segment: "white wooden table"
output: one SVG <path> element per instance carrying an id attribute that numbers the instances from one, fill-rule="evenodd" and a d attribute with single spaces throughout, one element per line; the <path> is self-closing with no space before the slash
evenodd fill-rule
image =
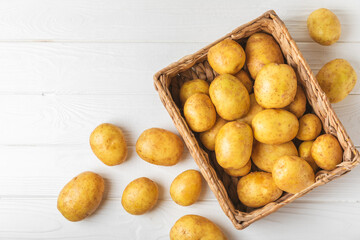
<path id="1" fill-rule="evenodd" d="M 145 240 L 168 239 L 169 230 L 176 220 L 186 214 L 197 214 L 207 217 L 219 225 L 230 239 L 360 239 L 360 167 L 343 177 L 320 188 L 241 231 L 235 229 L 222 211 L 208 186 L 204 186 L 200 201 L 189 208 L 178 206 L 171 200 L 168 189 L 175 176 L 184 170 L 197 167 L 188 152 L 180 163 L 173 167 L 160 167 L 146 163 L 137 156 L 134 150 L 135 141 L 142 131 L 153 126 L 177 131 L 154 89 L 152 77 L 155 72 L 187 54 L 192 53 L 238 26 L 251 20 L 269 9 L 274 9 L 283 20 L 315 73 L 327 62 L 335 58 L 346 58 L 360 75 L 360 0 L 325 1 L 304 0 L 298 1 L 256 0 L 242 1 L 234 0 L 230 1 L 188 0 L 183 1 L 115 0 L 1 0 L 0 5 L 0 239 L 141 239 Z M 106 178 L 106 199 L 95 214 L 83 221 L 75 223 L 69 222 L 56 210 L 57 195 L 66 182 L 76 175 L 87 170 L 95 171 Z M 119 166 L 109 167 L 101 163 L 90 150 L 88 139 L 91 132 L 97 125 L 108 121 L 124 128 L 129 145 L 129 159 Z M 122 207 L 120 200 L 123 189 L 132 180 L 141 176 L 147 176 L 160 184 L 160 201 L 154 210 L 142 216 L 133 216 L 126 213 Z M 306 28 L 306 18 L 313 10 L 325 6 L 337 14 L 342 24 L 342 35 L 340 41 L 331 47 L 323 47 L 315 43 L 309 38 Z M 356 146 L 360 146 L 360 88 L 359 83 L 344 101 L 333 106 Z"/>

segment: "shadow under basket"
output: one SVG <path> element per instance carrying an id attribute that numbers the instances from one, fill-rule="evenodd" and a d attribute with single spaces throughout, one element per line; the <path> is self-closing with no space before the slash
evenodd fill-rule
<path id="1" fill-rule="evenodd" d="M 285 25 L 272 9 L 250 22 L 239 27 L 220 39 L 193 54 L 186 56 L 158 72 L 154 76 L 155 87 L 163 103 L 201 172 L 217 199 L 222 209 L 237 229 L 243 229 L 252 223 L 266 216 L 310 191 L 315 188 L 343 175 L 348 172 L 360 162 L 359 154 L 338 118 L 325 94 L 321 89 L 311 70 L 288 31 Z M 235 40 L 244 46 L 248 37 L 257 32 L 264 32 L 272 35 L 279 44 L 287 64 L 291 65 L 298 75 L 298 80 L 305 91 L 310 111 L 314 113 L 321 119 L 324 131 L 337 137 L 344 151 L 343 156 L 343 162 L 331 171 L 321 171 L 317 173 L 315 183 L 297 194 L 284 193 L 278 200 L 258 209 L 248 208 L 241 204 L 237 196 L 236 190 L 237 178 L 233 178 L 226 174 L 217 163 L 214 153 L 207 150 L 203 147 L 198 139 L 197 133 L 193 133 L 189 128 L 182 114 L 182 108 L 179 99 L 179 89 L 185 81 L 199 78 L 211 82 L 217 75 L 212 69 L 207 61 L 207 54 L 210 47 L 227 38 Z"/>

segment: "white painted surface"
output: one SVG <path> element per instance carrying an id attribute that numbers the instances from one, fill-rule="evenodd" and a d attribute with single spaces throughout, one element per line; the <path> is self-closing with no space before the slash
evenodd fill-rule
<path id="1" fill-rule="evenodd" d="M 1 239 L 168 239 L 168 232 L 175 221 L 183 215 L 193 213 L 207 217 L 219 225 L 231 239 L 359 239 L 360 231 L 360 168 L 335 181 L 316 190 L 242 231 L 235 230 L 218 205 L 208 186 L 204 185 L 201 201 L 189 207 L 181 207 L 172 202 L 168 192 L 170 183 L 175 176 L 186 169 L 197 168 L 188 152 L 180 163 L 173 167 L 158 167 L 142 161 L 133 150 L 137 137 L 145 128 L 160 127 L 175 131 L 173 123 L 162 105 L 153 87 L 152 76 L 155 72 L 185 55 L 192 53 L 236 27 L 256 17 L 269 9 L 274 9 L 284 21 L 315 73 L 328 61 L 338 57 L 347 59 L 360 75 L 360 30 L 360 1 L 315 1 L 311 0 L 295 1 L 262 0 L 240 1 L 158 1 L 137 0 L 131 1 L 101 0 L 97 1 L 75 0 L 2 0 L 0 6 L 0 235 Z M 107 184 L 106 199 L 95 214 L 82 222 L 72 223 L 64 219 L 56 209 L 57 194 L 66 182 L 79 173 L 86 170 L 92 170 L 104 176 Z M 123 127 L 129 144 L 129 158 L 124 164 L 114 167 L 108 167 L 98 161 L 89 148 L 88 139 L 93 128 L 103 122 L 111 122 Z M 121 206 L 120 199 L 122 191 L 129 181 L 141 176 L 147 176 L 159 183 L 161 200 L 154 210 L 142 216 L 132 216 L 126 213 Z M 339 15 L 343 30 L 341 41 L 330 47 L 323 47 L 311 41 L 306 31 L 306 18 L 311 11 L 321 7 L 329 8 Z M 356 146 L 360 146 L 360 87 L 358 83 L 350 96 L 340 103 L 333 105 L 336 111 Z"/>

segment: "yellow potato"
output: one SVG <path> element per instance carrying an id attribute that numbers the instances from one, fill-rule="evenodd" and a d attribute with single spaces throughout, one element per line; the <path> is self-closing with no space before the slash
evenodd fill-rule
<path id="1" fill-rule="evenodd" d="M 256 208 L 261 207 L 265 205 L 278 199 L 282 195 L 282 191 L 276 186 L 271 174 L 263 172 L 253 172 L 245 176 L 240 179 L 237 186 L 237 191 L 239 199 L 245 206 Z"/>
<path id="2" fill-rule="evenodd" d="M 200 79 L 196 79 L 194 80 L 188 81 L 183 84 L 180 89 L 180 100 L 182 104 L 183 106 L 188 98 L 196 93 L 210 94 L 209 93 L 209 84 L 204 80 Z"/>
<path id="3" fill-rule="evenodd" d="M 311 154 L 311 148 L 314 141 L 306 141 L 301 143 L 298 150 L 299 152 L 299 156 L 308 162 L 313 169 L 315 173 L 318 169 L 318 167 L 316 163 L 312 157 Z"/>
<path id="4" fill-rule="evenodd" d="M 218 116 L 216 121 L 213 127 L 210 129 L 206 131 L 199 134 L 200 141 L 202 142 L 202 143 L 208 150 L 213 151 L 215 150 L 215 140 L 218 133 L 221 127 L 227 123 L 228 121 L 225 120 Z"/>
<path id="5" fill-rule="evenodd" d="M 163 129 L 157 128 L 152 128 L 144 131 L 139 137 L 136 143 L 136 151 L 139 156 L 144 160 L 148 162 L 153 164 L 166 166 L 170 166 L 174 165 L 178 163 L 182 155 L 184 149 L 184 145 L 182 141 L 178 136 L 171 132 Z"/>
<path id="6" fill-rule="evenodd" d="M 339 40 L 341 33 L 341 25 L 339 20 L 335 14 L 329 10 L 324 8 L 320 8 L 312 12 L 309 16 L 307 20 L 307 27 L 310 35 L 313 40 L 319 44 L 327 46 L 331 45 Z"/>
<path id="7" fill-rule="evenodd" d="M 280 48 L 278 44 L 272 36 L 264 33 L 255 33 L 250 36 L 247 42 L 245 50 L 246 54 L 246 63 L 251 76 L 255 80 L 260 69 L 267 64 L 272 63 L 276 63 L 280 64 L 284 63 L 283 55 Z"/>
<path id="8" fill-rule="evenodd" d="M 306 109 L 306 102 L 307 102 L 305 93 L 304 93 L 303 89 L 299 84 L 297 87 L 297 90 L 294 101 L 292 102 L 287 106 L 284 109 L 291 112 L 296 115 L 297 118 L 299 118 L 305 113 Z"/>
<path id="9" fill-rule="evenodd" d="M 262 143 L 271 144 L 279 144 L 284 143 L 290 141 L 295 137 L 297 133 L 299 128 L 299 124 L 298 120 L 295 115 L 285 110 L 279 109 L 266 109 L 256 114 L 252 121 L 252 125 L 255 139 Z"/>
<path id="10" fill-rule="evenodd" d="M 153 208 L 157 202 L 159 193 L 157 184 L 151 180 L 145 177 L 140 178 L 136 179 L 129 183 L 123 191 L 122 198 L 121 202 L 124 209 L 129 213 L 133 215 L 141 215 L 147 212 Z"/>
<path id="11" fill-rule="evenodd" d="M 242 70 L 241 70 L 233 76 L 237 77 L 240 80 L 246 88 L 249 94 L 250 92 L 251 94 L 253 86 L 253 82 L 250 78 L 249 74 L 246 71 Z"/>
<path id="12" fill-rule="evenodd" d="M 208 95 L 200 93 L 196 93 L 186 100 L 184 107 L 184 115 L 187 122 L 189 126 L 193 131 L 198 132 L 203 132 L 208 130 L 213 127 L 216 121 L 216 112 L 215 108 Z"/>
<path id="13" fill-rule="evenodd" d="M 127 146 L 125 138 L 122 130 L 118 127 L 112 124 L 105 123 L 96 127 L 90 136 L 90 145 L 92 150 L 99 160 L 100 159 L 105 165 L 112 166 L 117 165 L 125 161 L 127 156 Z"/>
<path id="14" fill-rule="evenodd" d="M 249 110 L 250 104 L 250 98 L 248 93 L 246 89 L 239 79 L 233 76 L 228 74 L 218 75 L 210 84 L 209 93 L 212 101 L 215 106 L 217 113 L 224 119 L 230 121 L 240 118 L 245 115 L 246 115 Z"/>
<path id="15" fill-rule="evenodd" d="M 251 157 L 255 165 L 262 170 L 271 173 L 274 163 L 281 157 L 286 155 L 293 156 L 298 156 L 298 152 L 293 142 L 291 141 L 281 144 L 272 145 L 270 144 L 266 144 L 259 142 L 256 141 L 254 144 Z"/>
<path id="16" fill-rule="evenodd" d="M 212 222 L 206 218 L 196 215 L 185 215 L 176 221 L 170 232 L 170 240 L 227 240 L 226 236 L 224 235 L 219 227 Z"/>
<path id="17" fill-rule="evenodd" d="M 97 209 L 100 204 L 103 197 L 104 190 L 105 186 L 103 178 L 99 175 L 95 173 L 91 172 L 83 172 L 74 178 L 68 183 L 64 187 L 61 191 L 58 197 L 57 204 L 57 208 L 66 219 L 73 222 L 82 220 L 93 213 Z"/>
<path id="18" fill-rule="evenodd" d="M 198 199 L 200 195 L 201 190 L 202 182 L 201 174 L 198 171 L 194 170 L 187 170 L 178 175 L 173 181 L 170 187 L 170 194 L 172 199 L 178 204 L 182 206 L 188 206 L 194 204 Z"/>
<path id="19" fill-rule="evenodd" d="M 243 117 L 237 120 L 243 122 L 244 122 L 250 125 L 252 124 L 252 121 L 256 114 L 264 110 L 264 108 L 258 104 L 253 93 L 251 94 L 250 95 L 250 108 L 247 114 Z"/>
<path id="20" fill-rule="evenodd" d="M 297 80 L 296 75 L 292 67 L 286 64 L 281 64 L 271 63 L 264 66 L 258 73 L 254 85 L 254 92 L 256 100 L 258 104 L 265 108 L 281 108 L 285 107 L 294 101 L 297 89 Z"/>
<path id="21" fill-rule="evenodd" d="M 299 119 L 299 129 L 296 137 L 300 140 L 305 141 L 313 140 L 317 137 L 318 137 L 321 132 L 322 128 L 322 125 L 320 119 L 314 114 L 308 113 L 310 114 L 306 114 Z"/>
<path id="22" fill-rule="evenodd" d="M 228 175 L 236 177 L 239 177 L 247 175 L 250 172 L 251 168 L 251 160 L 249 160 L 247 164 L 245 166 L 238 169 L 234 169 L 228 168 L 230 169 L 224 169 L 224 170 Z"/>
<path id="23" fill-rule="evenodd" d="M 233 121 L 225 124 L 220 130 L 216 137 L 215 144 L 215 152 L 217 161 L 221 167 L 226 168 L 238 169 L 244 167 L 248 162 L 250 158 L 252 149 L 253 139 L 253 135 L 251 127 L 247 124 L 242 122 L 237 121 Z"/>
<path id="24" fill-rule="evenodd" d="M 308 162 L 301 158 L 296 156 L 281 156 L 275 163 L 273 167 L 272 174 L 274 180 L 276 185 L 281 189 L 289 193 L 295 194 L 299 192 L 313 184 L 315 180 L 314 172 L 312 168 L 308 163 Z"/>
<path id="25" fill-rule="evenodd" d="M 325 92 L 331 103 L 335 103 L 342 100 L 351 92 L 355 85 L 357 80 L 357 76 L 355 71 L 348 61 L 341 59 L 334 59 L 323 66 L 317 74 L 316 78 L 320 85 L 323 91 Z"/>
<path id="26" fill-rule="evenodd" d="M 217 73 L 222 74 L 234 74 L 240 71 L 243 66 L 245 62 L 245 53 L 243 49 L 240 44 L 230 39 L 225 39 L 215 45 L 209 49 L 207 58 L 210 65 Z"/>
<path id="27" fill-rule="evenodd" d="M 337 139 L 333 135 L 329 134 L 324 134 L 320 136 L 314 141 L 314 142 L 311 148 L 311 155 L 314 160 L 319 167 L 325 170 L 332 170 L 336 168 L 336 166 L 342 162 L 343 155 L 343 151 Z"/>

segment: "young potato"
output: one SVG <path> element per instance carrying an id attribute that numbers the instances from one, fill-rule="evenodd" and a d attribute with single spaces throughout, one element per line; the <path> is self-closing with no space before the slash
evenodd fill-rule
<path id="1" fill-rule="evenodd" d="M 315 177 L 314 172 L 312 168 L 308 163 L 308 162 L 301 158 L 296 156 L 281 156 L 275 163 L 273 167 L 272 174 L 274 180 L 276 185 L 281 189 L 289 193 L 295 194 L 301 191 L 311 185 L 315 182 Z"/>
<path id="2" fill-rule="evenodd" d="M 227 74 L 217 76 L 210 85 L 209 92 L 212 101 L 215 106 L 217 113 L 224 119 L 230 121 L 240 118 L 245 115 L 246 115 L 249 110 L 250 104 L 250 98 L 248 93 L 246 89 L 239 79 L 231 75 Z"/>
<path id="3" fill-rule="evenodd" d="M 258 104 L 265 108 L 281 108 L 285 107 L 294 101 L 296 95 L 297 87 L 297 80 L 296 75 L 292 67 L 286 64 L 281 64 L 271 63 L 264 66 L 258 73 L 254 85 L 254 92 L 256 100 Z"/>
<path id="4" fill-rule="evenodd" d="M 294 101 L 284 108 L 286 110 L 293 113 L 297 118 L 299 118 L 305 113 L 306 109 L 306 102 L 307 102 L 305 93 L 304 93 L 303 89 L 299 84 L 297 87 L 297 90 Z"/>
<path id="5" fill-rule="evenodd" d="M 237 191 L 239 199 L 244 205 L 250 207 L 254 208 L 261 207 L 265 205 L 278 199 L 282 195 L 282 191 L 276 186 L 271 174 L 263 172 L 253 172 L 245 176 L 240 179 L 237 186 Z"/>
<path id="6" fill-rule="evenodd" d="M 339 20 L 335 14 L 328 9 L 324 8 L 320 8 L 312 12 L 309 16 L 307 20 L 307 27 L 310 35 L 313 40 L 318 43 L 322 45 L 328 46 L 333 44 L 339 40 L 341 33 L 341 25 Z"/>
<path id="7" fill-rule="evenodd" d="M 256 114 L 252 121 L 252 127 L 254 132 L 254 136 L 256 140 L 263 143 L 270 144 L 280 144 L 291 141 L 296 135 L 298 131 L 299 127 L 299 122 L 295 115 L 285 110 L 279 109 L 266 109 Z"/>
<path id="8" fill-rule="evenodd" d="M 150 163 L 157 165 L 170 166 L 174 165 L 178 163 L 182 155 L 184 149 L 184 145 L 182 141 L 178 136 L 171 132 L 163 129 L 157 128 L 152 128 L 144 131 L 139 137 L 136 143 L 136 151 L 139 156 L 144 160 Z"/>
<path id="9" fill-rule="evenodd" d="M 198 199 L 200 195 L 201 190 L 202 182 L 201 174 L 198 171 L 194 170 L 187 170 L 178 175 L 173 181 L 170 187 L 170 194 L 172 199 L 178 204 L 182 206 L 188 206 L 194 204 Z"/>
<path id="10" fill-rule="evenodd" d="M 170 240 L 201 240 L 199 239 L 206 240 L 227 240 L 226 236 L 222 232 L 220 228 L 212 222 L 206 218 L 196 215 L 185 215 L 176 221 L 170 232 Z"/>
<path id="11" fill-rule="evenodd" d="M 252 121 L 256 114 L 264 110 L 264 108 L 258 104 L 255 98 L 255 96 L 252 92 L 252 94 L 250 94 L 250 108 L 247 114 L 243 117 L 237 120 L 243 122 L 244 122 L 250 125 L 252 124 Z"/>
<path id="12" fill-rule="evenodd" d="M 126 160 L 127 154 L 127 146 L 125 138 L 122 130 L 118 127 L 112 124 L 105 123 L 96 127 L 90 136 L 90 145 L 92 150 L 99 160 L 100 159 L 105 165 L 112 166 L 120 164 Z"/>
<path id="13" fill-rule="evenodd" d="M 199 134 L 200 141 L 202 142 L 202 143 L 208 150 L 213 151 L 215 150 L 215 140 L 218 133 L 221 127 L 227 123 L 228 121 L 225 120 L 218 116 L 217 117 L 216 122 L 212 128 L 206 131 Z"/>
<path id="14" fill-rule="evenodd" d="M 157 202 L 158 198 L 158 188 L 157 184 L 148 178 L 144 177 L 136 179 L 129 183 L 124 190 L 123 193 L 121 202 L 124 209 L 129 213 L 133 215 L 141 215 L 147 212 L 153 208 Z"/>
<path id="15" fill-rule="evenodd" d="M 357 80 L 357 76 L 355 71 L 348 61 L 341 59 L 334 59 L 323 66 L 320 70 L 316 76 L 316 78 L 320 85 L 323 91 L 325 92 L 331 103 L 335 103 L 342 100 L 351 92 L 355 85 Z"/>
<path id="16" fill-rule="evenodd" d="M 318 169 L 318 167 L 316 163 L 312 157 L 311 154 L 311 148 L 314 141 L 306 141 L 301 143 L 298 150 L 299 152 L 299 156 L 308 162 L 309 164 L 313 169 L 315 174 Z"/>
<path id="17" fill-rule="evenodd" d="M 242 70 L 241 70 L 233 76 L 237 77 L 240 80 L 246 88 L 249 94 L 252 92 L 253 85 L 253 81 L 251 80 L 249 75 L 246 71 Z"/>
<path id="18" fill-rule="evenodd" d="M 260 69 L 267 64 L 271 63 L 284 64 L 284 59 L 281 50 L 278 44 L 272 36 L 268 34 L 262 33 L 255 33 L 250 36 L 247 42 L 245 50 L 247 59 L 246 58 L 246 63 L 251 76 L 255 80 Z"/>
<path id="19" fill-rule="evenodd" d="M 204 80 L 200 79 L 196 79 L 194 80 L 188 81 L 183 84 L 180 89 L 180 100 L 182 104 L 183 106 L 188 98 L 196 93 L 210 94 L 209 93 L 209 84 Z"/>
<path id="20" fill-rule="evenodd" d="M 332 170 L 336 168 L 336 166 L 342 162 L 343 155 L 343 151 L 337 139 L 333 135 L 329 134 L 324 134 L 320 136 L 313 142 L 311 149 L 311 155 L 314 160 L 319 167 L 325 170 Z"/>
<path id="21" fill-rule="evenodd" d="M 251 160 L 249 160 L 247 164 L 245 166 L 238 169 L 234 169 L 230 168 L 228 169 L 224 169 L 225 172 L 229 175 L 235 177 L 239 177 L 247 175 L 250 172 L 251 168 Z"/>
<path id="22" fill-rule="evenodd" d="M 215 108 L 208 95 L 200 93 L 196 93 L 187 99 L 184 106 L 184 115 L 187 122 L 189 126 L 193 131 L 198 132 L 203 132 L 208 130 L 213 127 L 216 121 L 216 112 Z"/>
<path id="23" fill-rule="evenodd" d="M 320 119 L 314 114 L 308 113 L 310 114 L 306 114 L 299 119 L 299 130 L 296 137 L 300 140 L 305 141 L 313 140 L 317 137 L 318 137 L 321 132 L 322 128 L 322 125 Z"/>
<path id="24" fill-rule="evenodd" d="M 99 175 L 95 173 L 87 171 L 80 174 L 67 183 L 61 191 L 58 197 L 57 204 L 57 208 L 61 213 L 64 217 L 70 221 L 74 222 L 82 220 L 93 213 L 97 209 L 100 204 L 103 197 L 104 190 L 105 186 L 103 178 Z"/>
<path id="25" fill-rule="evenodd" d="M 286 155 L 293 156 L 298 156 L 298 152 L 293 142 L 291 141 L 281 144 L 272 145 L 270 144 L 266 144 L 259 142 L 256 141 L 254 144 L 251 157 L 255 165 L 262 170 L 271 173 L 274 163 L 281 157 Z"/>
<path id="26" fill-rule="evenodd" d="M 248 124 L 241 122 L 237 121 L 233 121 L 225 124 L 220 130 L 216 137 L 215 144 L 215 152 L 217 161 L 221 167 L 228 169 L 230 168 L 234 169 L 238 169 L 244 167 L 248 162 L 250 158 L 252 149 L 253 139 L 253 134 L 251 128 Z"/>
<path id="27" fill-rule="evenodd" d="M 240 71 L 243 66 L 245 62 L 245 54 L 244 50 L 240 44 L 230 39 L 225 39 L 215 45 L 209 49 L 207 58 L 210 65 L 217 73 L 222 74 L 234 74 Z"/>

